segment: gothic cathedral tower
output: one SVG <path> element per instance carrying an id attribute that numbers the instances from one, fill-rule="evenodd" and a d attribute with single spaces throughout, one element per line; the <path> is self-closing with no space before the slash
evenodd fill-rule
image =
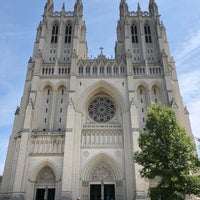
<path id="1" fill-rule="evenodd" d="M 54 11 L 54 5 L 52 0 L 48 0 L 45 6 L 43 18 L 38 27 L 33 53 L 29 61 L 23 96 L 20 107 L 16 110 L 13 131 L 10 139 L 6 162 L 1 186 L 0 199 L 54 200 L 73 200 L 80 196 L 82 200 L 95 200 L 104 199 L 107 195 L 113 200 L 147 200 L 147 190 L 150 183 L 140 177 L 139 171 L 140 167 L 134 162 L 132 152 L 139 149 L 137 141 L 140 130 L 145 128 L 146 109 L 153 102 L 161 102 L 174 108 L 178 119 L 184 126 L 188 134 L 192 136 L 187 109 L 183 107 L 183 103 L 180 95 L 174 62 L 170 55 L 165 28 L 159 17 L 158 8 L 154 0 L 149 1 L 149 11 L 142 12 L 138 3 L 137 11 L 129 11 L 126 0 L 120 0 L 120 16 L 117 27 L 117 39 L 115 47 L 115 59 L 109 59 L 101 52 L 97 58 L 89 59 L 86 38 L 86 27 L 82 18 L 83 14 L 83 6 L 81 0 L 76 0 L 73 12 L 66 11 L 64 3 L 60 12 Z"/>

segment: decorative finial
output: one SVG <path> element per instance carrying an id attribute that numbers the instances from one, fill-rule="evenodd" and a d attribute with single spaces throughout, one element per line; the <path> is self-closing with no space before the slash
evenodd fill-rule
<path id="1" fill-rule="evenodd" d="M 100 48 L 100 52 L 101 50 L 100 54 L 103 55 L 103 49 L 105 48 L 101 47 Z"/>

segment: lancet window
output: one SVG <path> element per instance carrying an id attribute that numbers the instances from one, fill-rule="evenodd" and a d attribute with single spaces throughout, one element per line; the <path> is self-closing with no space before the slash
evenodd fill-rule
<path id="1" fill-rule="evenodd" d="M 57 43 L 58 39 L 58 35 L 59 27 L 56 23 L 52 28 L 52 32 L 51 43 Z"/>
<path id="2" fill-rule="evenodd" d="M 149 25 L 147 23 L 144 27 L 145 39 L 146 43 L 152 43 L 151 30 Z"/>
<path id="3" fill-rule="evenodd" d="M 132 41 L 132 43 L 138 43 L 138 32 L 137 27 L 134 23 L 131 27 Z"/>
<path id="4" fill-rule="evenodd" d="M 65 43 L 69 43 L 67 44 L 71 43 L 72 37 L 72 26 L 69 24 L 68 24 L 65 29 Z"/>

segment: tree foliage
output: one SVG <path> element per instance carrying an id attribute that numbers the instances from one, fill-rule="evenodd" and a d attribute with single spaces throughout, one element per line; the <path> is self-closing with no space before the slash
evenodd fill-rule
<path id="1" fill-rule="evenodd" d="M 149 194 L 152 200 L 164 199 L 165 200 L 180 200 L 185 199 L 186 195 L 194 194 L 195 195 L 200 196 L 200 177 L 198 176 L 199 162 L 196 153 L 194 144 L 189 136 L 187 136 L 185 131 L 178 122 L 176 118 L 175 113 L 172 108 L 164 106 L 160 104 L 152 104 L 152 108 L 148 110 L 147 117 L 146 126 L 146 130 L 141 132 L 139 138 L 139 146 L 141 150 L 134 153 L 134 158 L 136 162 L 142 166 L 141 172 L 141 176 L 147 178 L 151 180 L 157 180 L 157 185 L 149 188 Z"/>

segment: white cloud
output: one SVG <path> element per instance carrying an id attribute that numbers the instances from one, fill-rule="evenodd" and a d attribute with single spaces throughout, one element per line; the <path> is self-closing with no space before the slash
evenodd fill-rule
<path id="1" fill-rule="evenodd" d="M 192 71 L 185 73 L 180 74 L 179 79 L 180 84 L 181 92 L 184 97 L 186 101 L 192 101 L 196 96 L 196 98 L 200 98 L 199 95 L 200 97 L 200 69 L 198 70 Z"/>
<path id="2" fill-rule="evenodd" d="M 178 52 L 175 57 L 176 57 L 177 64 L 179 65 L 189 58 L 190 57 L 194 55 L 198 52 L 200 51 L 200 29 L 197 29 L 195 28 L 189 33 L 185 35 L 188 35 L 185 41 L 177 51 Z"/>

